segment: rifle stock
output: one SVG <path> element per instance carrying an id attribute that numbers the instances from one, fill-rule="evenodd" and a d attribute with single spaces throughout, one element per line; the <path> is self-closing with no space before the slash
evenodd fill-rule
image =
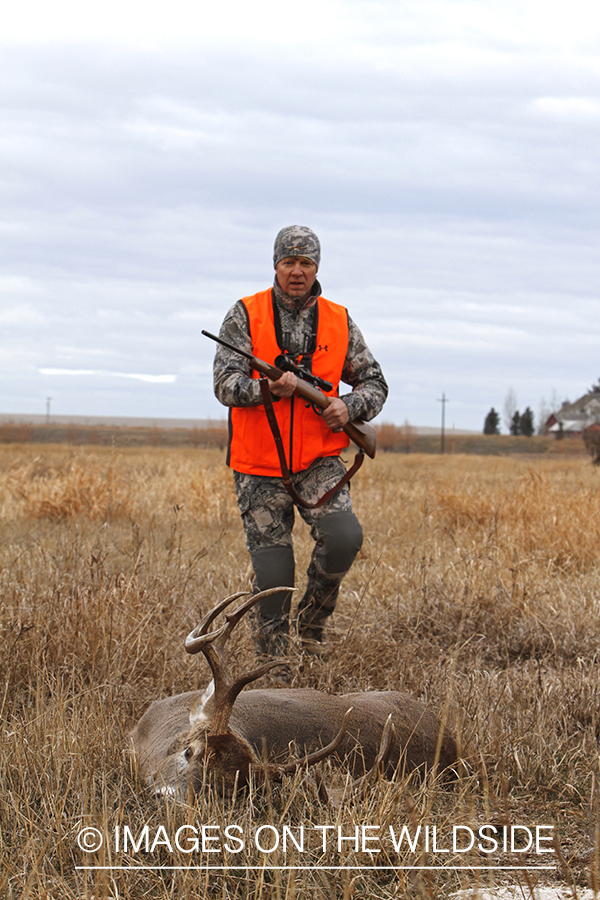
<path id="1" fill-rule="evenodd" d="M 347 423 L 343 428 L 344 431 L 352 441 L 372 459 L 375 457 L 376 449 L 376 433 L 374 427 L 367 423 L 357 420 L 356 421 Z"/>
<path id="2" fill-rule="evenodd" d="M 376 448 L 376 435 L 374 427 L 360 420 L 356 420 L 345 424 L 342 429 L 358 448 L 371 458 L 375 458 Z M 278 380 L 284 371 L 260 359 L 205 330 L 201 330 L 203 335 L 237 353 L 248 360 L 252 368 L 266 376 L 272 381 Z M 318 388 L 298 377 L 294 393 L 320 409 L 326 409 L 332 400 Z"/>

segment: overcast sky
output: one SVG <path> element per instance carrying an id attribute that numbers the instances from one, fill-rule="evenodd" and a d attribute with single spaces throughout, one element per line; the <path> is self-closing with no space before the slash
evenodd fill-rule
<path id="1" fill-rule="evenodd" d="M 272 242 L 279 227 L 296 223 L 312 226 L 322 242 L 321 282 L 324 295 L 347 306 L 388 377 L 391 394 L 379 421 L 436 426 L 444 393 L 448 427 L 480 429 L 491 405 L 501 413 L 510 388 L 521 410 L 580 396 L 600 375 L 599 247 L 600 12 L 587 1 L 481 0 L 305 0 L 300 5 L 271 2 L 105 2 L 91 8 L 78 2 L 19 2 L 3 12 L 0 142 L 1 214 L 0 413 L 45 413 L 48 396 L 53 414 L 218 418 L 227 413 L 212 396 L 212 346 L 200 329 L 216 330 L 233 301 L 272 284 Z"/>

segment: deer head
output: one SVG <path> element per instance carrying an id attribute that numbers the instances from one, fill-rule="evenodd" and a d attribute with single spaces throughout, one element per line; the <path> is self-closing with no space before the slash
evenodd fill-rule
<path id="1" fill-rule="evenodd" d="M 278 587 L 256 594 L 240 592 L 228 597 L 212 609 L 185 639 L 185 650 L 192 655 L 201 651 L 209 665 L 214 679 L 190 709 L 190 730 L 176 738 L 171 753 L 182 757 L 187 765 L 188 788 L 198 792 L 202 784 L 206 768 L 212 780 L 229 792 L 247 784 L 252 770 L 277 781 L 285 774 L 293 773 L 300 766 L 315 764 L 335 752 L 344 737 L 352 708 L 347 711 L 340 728 L 334 739 L 320 750 L 285 765 L 275 765 L 257 757 L 256 750 L 243 735 L 231 730 L 230 721 L 235 702 L 241 691 L 275 667 L 289 664 L 287 659 L 272 660 L 232 680 L 228 672 L 225 655 L 225 647 L 233 631 L 241 619 L 262 599 L 285 589 Z M 243 598 L 244 602 L 232 612 L 224 612 L 232 603 Z M 225 621 L 220 627 L 210 630 L 214 622 L 222 613 Z"/>

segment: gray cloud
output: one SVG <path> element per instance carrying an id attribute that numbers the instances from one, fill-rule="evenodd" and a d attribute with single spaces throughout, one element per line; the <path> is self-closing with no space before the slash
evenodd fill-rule
<path id="1" fill-rule="evenodd" d="M 298 31 L 253 28 L 245 12 L 228 37 L 221 19 L 204 32 L 193 22 L 190 41 L 166 32 L 165 46 L 158 49 L 148 22 L 146 48 L 108 39 L 2 47 L 7 79 L 2 92 L 1 194 L 0 412 L 39 412 L 48 394 L 57 413 L 200 416 L 225 415 L 210 394 L 212 348 L 199 334 L 202 326 L 214 330 L 233 300 L 270 284 L 272 237 L 282 225 L 300 221 L 316 229 L 323 243 L 322 281 L 326 295 L 347 304 L 389 376 L 392 392 L 382 418 L 428 425 L 437 420 L 442 390 L 452 399 L 447 413 L 457 426 L 479 428 L 490 405 L 500 408 L 507 388 L 513 385 L 524 407 L 553 392 L 574 397 L 596 378 L 598 234 L 596 151 L 600 121 L 600 91 L 594 46 L 595 26 L 552 15 L 538 21 L 531 6 L 438 2 L 397 4 L 356 0 L 340 5 L 323 3 L 321 28 L 303 22 Z M 178 375 L 173 384 L 152 384 L 111 377 L 110 372 Z M 82 381 L 42 369 L 92 369 Z"/>

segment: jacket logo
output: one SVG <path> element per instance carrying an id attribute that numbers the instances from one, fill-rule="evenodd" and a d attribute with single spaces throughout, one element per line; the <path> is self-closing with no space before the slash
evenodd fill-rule
<path id="1" fill-rule="evenodd" d="M 322 344 L 318 344 L 318 350 L 322 352 L 328 352 L 328 346 L 327 344 L 323 345 Z"/>

